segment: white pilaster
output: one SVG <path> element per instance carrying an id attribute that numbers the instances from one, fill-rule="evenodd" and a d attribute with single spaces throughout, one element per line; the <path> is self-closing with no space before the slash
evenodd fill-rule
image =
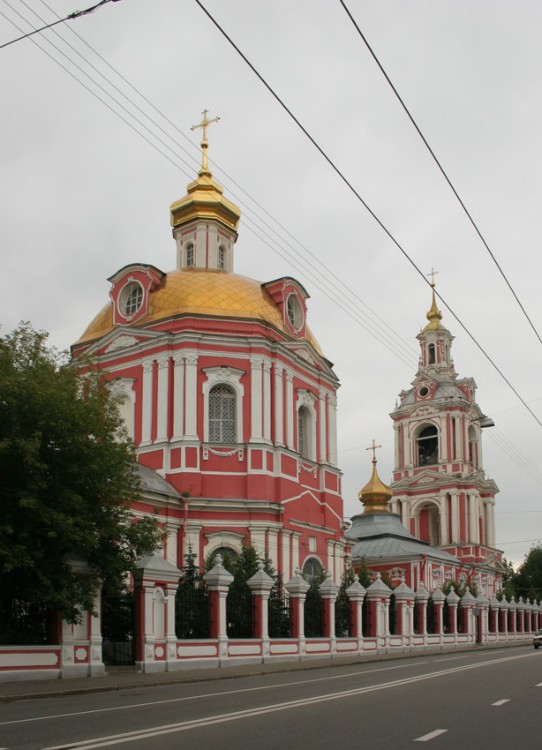
<path id="1" fill-rule="evenodd" d="M 268 547 L 268 556 L 271 561 L 273 567 L 276 571 L 280 571 L 280 566 L 278 550 L 278 529 L 270 528 L 267 533 Z"/>
<path id="2" fill-rule="evenodd" d="M 182 354 L 175 354 L 173 358 L 174 363 L 173 378 L 173 440 L 177 440 L 182 438 L 184 434 L 184 359 Z"/>
<path id="3" fill-rule="evenodd" d="M 328 430 L 329 452 L 329 463 L 335 467 L 337 464 L 337 398 L 333 395 L 328 396 Z"/>
<path id="4" fill-rule="evenodd" d="M 251 431 L 250 442 L 261 442 L 263 435 L 262 405 L 263 397 L 262 366 L 264 361 L 259 357 L 251 358 Z"/>
<path id="5" fill-rule="evenodd" d="M 320 446 L 319 455 L 318 459 L 320 463 L 328 463 L 327 440 L 327 406 L 326 399 L 327 395 L 325 389 L 319 389 L 319 407 L 318 411 Z"/>
<path id="6" fill-rule="evenodd" d="M 459 499 L 457 491 L 451 491 L 451 542 L 455 543 L 459 542 Z"/>
<path id="7" fill-rule="evenodd" d="M 286 370 L 286 433 L 287 447 L 294 451 L 294 403 L 293 380 L 293 374 L 290 370 Z"/>
<path id="8" fill-rule="evenodd" d="M 143 369 L 142 400 L 142 423 L 141 444 L 149 444 L 151 440 L 152 414 L 153 378 L 154 360 L 145 360 L 142 365 Z"/>
<path id="9" fill-rule="evenodd" d="M 293 532 L 292 539 L 292 566 L 294 570 L 300 566 L 299 561 L 299 546 L 301 535 L 301 533 L 297 532 Z"/>
<path id="10" fill-rule="evenodd" d="M 185 433 L 186 437 L 196 440 L 198 439 L 197 430 L 197 404 L 198 400 L 197 383 L 197 369 L 198 355 L 196 351 L 185 352 L 185 400 L 184 404 L 185 416 Z"/>
<path id="11" fill-rule="evenodd" d="M 282 541 L 281 548 L 282 565 L 281 570 L 284 580 L 288 581 L 292 576 L 292 572 L 294 569 L 291 560 L 291 537 L 293 532 L 282 528 L 281 535 L 281 539 Z"/>
<path id="12" fill-rule="evenodd" d="M 158 385 L 157 408 L 157 430 L 156 441 L 163 441 L 167 440 L 168 415 L 168 396 L 169 374 L 169 364 L 170 358 L 166 355 L 158 357 Z"/>
<path id="13" fill-rule="evenodd" d="M 448 516 L 447 497 L 446 493 L 439 493 L 440 519 L 440 545 L 449 544 L 449 529 Z"/>
<path id="14" fill-rule="evenodd" d="M 276 364 L 274 366 L 274 377 L 275 399 L 274 409 L 275 423 L 275 443 L 278 445 L 283 445 L 284 443 L 283 405 L 283 366 Z"/>
<path id="15" fill-rule="evenodd" d="M 263 438 L 268 441 L 271 441 L 271 363 L 265 359 L 263 362 Z"/>
<path id="16" fill-rule="evenodd" d="M 469 511 L 469 541 L 476 544 L 480 542 L 479 533 L 478 510 L 478 499 L 475 493 L 471 493 L 468 495 Z"/>

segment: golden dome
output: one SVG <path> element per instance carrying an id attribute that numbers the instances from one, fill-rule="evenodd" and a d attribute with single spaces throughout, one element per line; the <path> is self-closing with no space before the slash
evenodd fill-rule
<path id="1" fill-rule="evenodd" d="M 165 276 L 160 286 L 150 293 L 147 313 L 140 318 L 133 325 L 134 329 L 147 327 L 161 321 L 182 315 L 211 316 L 215 317 L 260 320 L 268 323 L 281 332 L 292 338 L 284 322 L 280 311 L 271 297 L 258 281 L 239 275 L 217 270 L 193 269 L 173 270 Z M 111 302 L 99 312 L 76 344 L 86 343 L 102 337 L 113 330 L 113 306 Z M 307 339 L 320 355 L 322 354 L 319 345 L 308 330 Z"/>
<path id="2" fill-rule="evenodd" d="M 426 316 L 429 322 L 422 331 L 426 332 L 430 330 L 438 330 L 444 327 L 441 324 L 442 314 L 439 310 L 436 304 L 436 300 L 435 296 L 434 285 L 432 285 L 432 302 L 430 310 L 427 312 Z"/>
<path id="3" fill-rule="evenodd" d="M 382 482 L 378 476 L 376 467 L 377 461 L 375 457 L 372 460 L 373 465 L 372 476 L 370 480 L 360 491 L 358 495 L 359 500 L 364 504 L 364 512 L 389 512 L 388 506 L 388 502 L 391 498 L 393 494 L 390 488 Z"/>

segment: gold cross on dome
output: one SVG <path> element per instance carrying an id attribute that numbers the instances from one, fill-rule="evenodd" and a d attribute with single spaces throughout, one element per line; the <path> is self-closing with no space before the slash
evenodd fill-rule
<path id="1" fill-rule="evenodd" d="M 432 267 L 431 273 L 430 271 L 427 275 L 428 277 L 431 276 L 431 285 L 434 289 L 435 285 L 435 274 L 436 276 L 439 272 L 434 270 Z"/>
<path id="2" fill-rule="evenodd" d="M 203 128 L 203 141 L 207 141 L 207 129 L 208 125 L 219 121 L 220 117 L 218 116 L 210 120 L 207 118 L 208 110 L 204 109 L 202 113 L 203 117 L 201 123 L 193 125 L 191 128 L 192 132 L 199 128 Z"/>
<path id="3" fill-rule="evenodd" d="M 208 125 L 219 121 L 220 117 L 216 117 L 212 119 L 207 119 L 208 110 L 204 109 L 202 113 L 203 117 L 201 122 L 192 126 L 190 130 L 194 131 L 199 128 L 202 128 L 203 132 L 201 145 L 202 151 L 202 163 L 201 172 L 208 172 L 208 167 L 207 150 L 208 146 L 207 135 L 207 129 Z"/>
<path id="4" fill-rule="evenodd" d="M 366 450 L 372 450 L 373 452 L 373 459 L 372 459 L 375 464 L 376 460 L 376 449 L 380 448 L 383 446 L 381 445 L 376 445 L 374 438 L 372 441 L 372 445 L 366 448 Z"/>

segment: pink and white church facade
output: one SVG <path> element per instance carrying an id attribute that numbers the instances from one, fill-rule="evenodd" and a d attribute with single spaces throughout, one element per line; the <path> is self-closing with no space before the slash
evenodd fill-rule
<path id="1" fill-rule="evenodd" d="M 391 487 L 393 494 L 389 509 L 400 516 L 404 526 L 413 536 L 457 558 L 459 565 L 457 575 L 464 580 L 476 582 L 479 591 L 490 597 L 499 588 L 502 570 L 502 553 L 495 548 L 495 494 L 499 491 L 494 481 L 486 476 L 483 465 L 482 446 L 482 428 L 493 426 L 492 421 L 484 415 L 476 401 L 476 384 L 472 378 L 458 378 L 451 355 L 452 335 L 441 323 L 442 315 L 437 306 L 433 287 L 432 303 L 427 315 L 428 323 L 417 336 L 421 350 L 418 370 L 410 388 L 400 393 L 399 402 L 392 414 L 395 437 L 395 465 Z M 432 573 L 429 590 L 443 584 L 450 573 L 436 567 Z"/>
<path id="2" fill-rule="evenodd" d="M 262 283 L 234 273 L 234 253 L 240 210 L 224 197 L 222 187 L 214 180 L 208 166 L 205 116 L 201 168 L 184 197 L 172 204 L 170 212 L 177 261 L 175 270 L 165 273 L 150 263 L 137 262 L 124 267 L 110 277 L 110 300 L 71 349 L 75 358 L 85 354 L 107 376 L 142 466 L 143 498 L 134 510 L 136 516 L 156 511 L 165 531 L 165 559 L 180 569 L 189 550 L 196 554 L 197 565 L 222 548 L 240 550 L 242 543 L 252 543 L 287 581 L 303 566 L 328 570 L 339 581 L 344 567 L 343 508 L 340 471 L 337 466 L 337 436 L 336 415 L 338 379 L 307 326 L 307 290 L 293 278 L 285 277 Z"/>

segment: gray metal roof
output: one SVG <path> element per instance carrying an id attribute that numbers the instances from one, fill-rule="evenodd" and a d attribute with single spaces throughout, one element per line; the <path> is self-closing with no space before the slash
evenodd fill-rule
<path id="1" fill-rule="evenodd" d="M 352 526 L 345 533 L 345 537 L 356 541 L 352 549 L 352 558 L 359 558 L 364 557 L 369 560 L 382 559 L 387 559 L 395 557 L 405 557 L 424 556 L 450 563 L 458 563 L 457 558 L 416 538 L 404 528 L 399 515 L 390 513 L 363 513 L 352 518 Z"/>
<path id="2" fill-rule="evenodd" d="M 174 487 L 154 470 L 140 464 L 138 464 L 138 472 L 141 482 L 142 490 L 155 494 L 159 494 L 166 495 L 171 497 L 180 498 L 181 496 Z"/>

